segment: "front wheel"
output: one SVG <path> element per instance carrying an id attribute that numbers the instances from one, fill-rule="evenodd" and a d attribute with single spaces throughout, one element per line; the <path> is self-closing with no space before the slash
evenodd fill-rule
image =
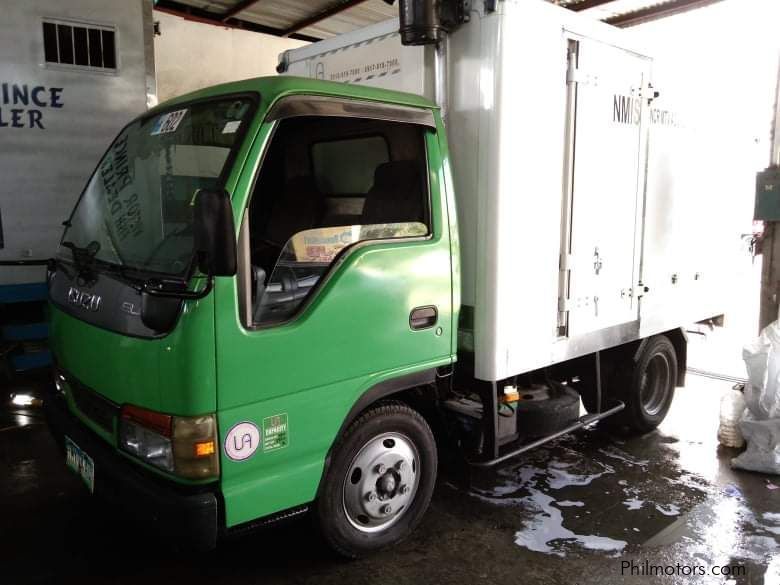
<path id="1" fill-rule="evenodd" d="M 419 413 L 400 403 L 391 403 L 374 407 L 363 414 L 351 425 L 335 447 L 332 461 L 323 479 L 323 485 L 316 506 L 316 515 L 323 537 L 333 549 L 345 556 L 355 558 L 400 541 L 413 531 L 428 507 L 434 487 L 437 469 L 437 457 L 435 441 L 429 426 Z"/>

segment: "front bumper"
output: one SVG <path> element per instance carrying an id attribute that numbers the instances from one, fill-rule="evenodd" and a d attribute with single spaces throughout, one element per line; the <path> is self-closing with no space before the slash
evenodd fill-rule
<path id="1" fill-rule="evenodd" d="M 157 477 L 129 461 L 89 429 L 68 409 L 64 399 L 52 392 L 44 399 L 44 411 L 51 431 L 60 446 L 64 451 L 64 435 L 68 436 L 93 459 L 95 466 L 94 493 L 124 509 L 134 517 L 155 523 L 156 532 L 173 545 L 200 550 L 208 550 L 215 547 L 220 530 L 220 498 L 213 486 L 181 486 Z"/>

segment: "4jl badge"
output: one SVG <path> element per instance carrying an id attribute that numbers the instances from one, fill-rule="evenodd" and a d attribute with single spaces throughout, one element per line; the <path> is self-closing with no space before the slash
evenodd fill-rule
<path id="1" fill-rule="evenodd" d="M 288 446 L 289 442 L 289 434 L 288 417 L 287 413 L 283 413 L 264 418 L 262 425 L 262 430 L 263 452 L 273 451 Z"/>

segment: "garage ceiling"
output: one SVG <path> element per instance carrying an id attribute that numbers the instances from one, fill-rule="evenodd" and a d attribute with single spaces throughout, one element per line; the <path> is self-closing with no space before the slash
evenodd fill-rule
<path id="1" fill-rule="evenodd" d="M 310 41 L 324 39 L 397 16 L 397 7 L 389 5 L 383 0 L 155 0 L 155 9 L 197 21 Z M 548 0 L 554 3 L 573 10 L 580 11 L 619 26 L 630 26 L 714 3 L 721 0 Z"/>
<path id="2" fill-rule="evenodd" d="M 553 0 L 554 3 L 579 11 L 618 26 L 631 26 L 670 16 L 718 2 L 719 0 Z"/>

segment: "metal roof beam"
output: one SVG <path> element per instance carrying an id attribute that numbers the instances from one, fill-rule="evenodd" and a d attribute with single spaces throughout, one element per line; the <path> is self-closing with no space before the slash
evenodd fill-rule
<path id="1" fill-rule="evenodd" d="M 223 22 L 233 17 L 237 14 L 249 8 L 259 2 L 261 0 L 242 0 L 232 7 L 223 13 L 221 19 Z"/>
<path id="2" fill-rule="evenodd" d="M 597 7 L 614 2 L 616 0 L 582 0 L 582 1 L 570 4 L 560 5 L 573 11 L 581 11 Z"/>
<path id="3" fill-rule="evenodd" d="M 685 12 L 717 3 L 723 0 L 670 0 L 669 2 L 605 19 L 605 22 L 620 27 L 627 27 L 634 26 L 655 20 L 672 16 Z"/>
<path id="4" fill-rule="evenodd" d="M 292 39 L 313 42 L 321 40 L 320 38 L 301 34 L 291 34 L 283 35 L 284 30 L 236 18 L 222 19 L 224 13 L 216 13 L 186 5 L 175 0 L 157 0 L 154 9 L 192 21 L 227 28 L 233 28 L 277 36 L 287 36 Z"/>
<path id="5" fill-rule="evenodd" d="M 338 14 L 362 3 L 367 0 L 342 0 L 330 8 L 324 10 L 310 17 L 304 19 L 295 23 L 283 31 L 280 36 L 290 36 L 297 32 Z"/>

